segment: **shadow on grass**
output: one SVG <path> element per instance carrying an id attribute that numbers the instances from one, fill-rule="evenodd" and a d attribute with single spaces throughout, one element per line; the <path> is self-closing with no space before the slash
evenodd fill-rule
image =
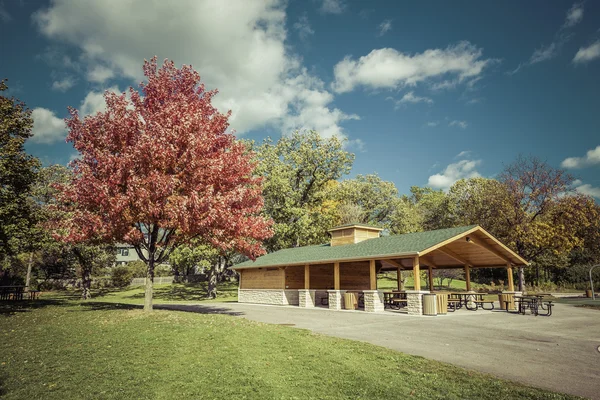
<path id="1" fill-rule="evenodd" d="M 0 317 L 9 317 L 22 313 L 50 306 L 64 306 L 69 304 L 69 300 L 65 299 L 55 298 L 57 299 L 35 300 L 9 301 L 0 301 Z"/>
<path id="2" fill-rule="evenodd" d="M 171 301 L 200 301 L 209 300 L 208 296 L 208 288 L 206 283 L 188 283 L 186 284 L 175 284 L 163 287 L 157 287 L 154 289 L 153 296 L 154 300 Z M 237 295 L 237 286 L 234 288 L 225 287 L 219 288 L 219 299 L 225 300 L 229 297 L 233 297 Z M 143 299 L 145 295 L 143 291 L 142 292 L 133 294 L 125 297 L 131 299 Z"/>
<path id="3" fill-rule="evenodd" d="M 221 306 L 205 305 L 190 305 L 168 304 L 153 305 L 154 310 L 178 311 L 205 314 L 220 314 L 234 316 L 240 316 L 244 313 L 234 311 L 229 308 Z M 138 305 L 118 303 L 94 302 L 81 302 L 79 310 L 73 310 L 73 312 L 86 311 L 99 311 L 122 310 L 139 310 L 143 309 L 143 305 Z"/>

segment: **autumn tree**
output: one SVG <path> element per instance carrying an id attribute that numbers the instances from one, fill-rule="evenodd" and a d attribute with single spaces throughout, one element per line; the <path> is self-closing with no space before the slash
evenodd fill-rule
<path id="1" fill-rule="evenodd" d="M 190 66 L 176 68 L 173 62 L 166 60 L 161 68 L 157 68 L 156 58 L 145 62 L 143 69 L 148 82 L 140 84 L 141 93 L 130 87 L 128 95 L 105 92 L 106 111 L 82 119 L 76 109 L 69 109 L 67 140 L 81 153 L 73 163 L 74 177 L 70 183 L 61 187 L 64 202 L 72 205 L 72 216 L 64 228 L 63 240 L 78 243 L 96 235 L 106 242 L 121 241 L 133 245 L 140 258 L 147 264 L 144 310 L 151 311 L 155 265 L 166 260 L 174 248 L 198 236 L 222 252 L 234 250 L 253 258 L 263 253 L 261 242 L 271 236 L 270 222 L 260 214 L 263 204 L 260 179 L 254 175 L 253 154 L 227 130 L 229 114 L 221 114 L 210 103 L 217 90 L 206 91 L 198 73 Z"/>
<path id="2" fill-rule="evenodd" d="M 19 249 L 27 249 L 31 243 L 29 239 L 29 232 L 37 222 L 29 201 L 30 190 L 37 178 L 40 163 L 38 159 L 25 153 L 24 146 L 26 140 L 32 136 L 33 121 L 31 117 L 31 111 L 26 108 L 25 104 L 14 98 L 7 97 L 3 94 L 8 88 L 3 79 L 0 83 L 0 258 L 15 256 Z"/>
<path id="3" fill-rule="evenodd" d="M 293 132 L 290 136 L 284 136 L 275 143 L 270 139 L 266 139 L 256 150 L 258 161 L 257 174 L 264 177 L 263 192 L 265 200 L 265 213 L 273 219 L 275 235 L 266 243 L 269 252 L 290 247 L 322 243 L 327 240 L 327 230 L 334 220 L 334 205 L 328 201 L 328 185 L 349 172 L 355 156 L 344 150 L 342 141 L 336 137 L 322 138 L 317 131 Z"/>

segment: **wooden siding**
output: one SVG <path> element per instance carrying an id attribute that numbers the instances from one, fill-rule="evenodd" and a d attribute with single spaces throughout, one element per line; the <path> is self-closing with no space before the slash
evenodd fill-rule
<path id="1" fill-rule="evenodd" d="M 260 268 L 256 269 L 248 269 L 240 270 L 241 278 L 241 289 L 284 289 L 283 284 L 285 276 L 285 270 L 278 268 Z"/>
<path id="2" fill-rule="evenodd" d="M 332 238 L 331 242 L 331 246 L 343 245 L 357 243 L 367 239 L 375 238 L 379 237 L 379 230 L 366 228 L 362 227 L 355 227 L 331 232 Z"/>
<path id="3" fill-rule="evenodd" d="M 334 271 L 333 264 L 318 264 L 316 265 L 310 265 L 310 289 L 334 289 Z"/>
<path id="4" fill-rule="evenodd" d="M 294 266 L 290 267 L 285 267 L 285 285 L 286 289 L 304 289 L 304 266 Z"/>
<path id="5" fill-rule="evenodd" d="M 340 263 L 340 279 L 341 281 L 340 290 L 369 290 L 370 284 L 370 270 L 369 261 L 362 262 Z"/>

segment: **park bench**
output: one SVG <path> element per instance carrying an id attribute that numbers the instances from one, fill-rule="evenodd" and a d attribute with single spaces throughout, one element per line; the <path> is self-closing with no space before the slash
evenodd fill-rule
<path id="1" fill-rule="evenodd" d="M 403 307 L 406 307 L 408 302 L 408 300 L 406 299 L 395 298 L 391 298 L 389 301 L 389 305 L 391 309 L 395 309 L 397 310 Z"/>
<path id="2" fill-rule="evenodd" d="M 476 304 L 475 310 L 479 307 L 480 307 L 485 310 L 493 310 L 494 308 L 494 301 L 492 300 L 475 300 L 472 302 Z M 491 306 L 491 308 L 486 308 L 485 306 L 486 304 L 490 304 Z"/>
<path id="3" fill-rule="evenodd" d="M 459 299 L 448 299 L 448 311 L 454 312 L 455 311 L 462 306 L 462 301 Z"/>

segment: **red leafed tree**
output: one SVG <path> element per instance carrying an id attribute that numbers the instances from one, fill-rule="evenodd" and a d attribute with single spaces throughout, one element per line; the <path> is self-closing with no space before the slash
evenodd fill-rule
<path id="1" fill-rule="evenodd" d="M 71 183 L 61 188 L 64 202 L 73 205 L 63 239 L 75 243 L 98 237 L 108 242 L 122 241 L 133 245 L 138 255 L 147 265 L 147 274 L 144 309 L 152 310 L 154 266 L 166 259 L 171 251 L 180 244 L 198 236 L 223 252 L 234 250 L 253 258 L 263 254 L 262 241 L 272 235 L 271 222 L 260 215 L 263 204 L 260 179 L 253 175 L 255 164 L 250 153 L 232 134 L 226 133 L 229 114 L 219 113 L 210 103 L 217 90 L 206 91 L 198 73 L 190 66 L 176 68 L 173 62 L 168 60 L 158 69 L 155 56 L 151 61 L 145 61 L 143 69 L 148 82 L 140 84 L 141 94 L 131 87 L 129 101 L 125 94 L 105 93 L 106 111 L 81 119 L 77 110 L 69 108 L 71 117 L 66 120 L 69 131 L 67 138 L 81 154 L 72 164 L 74 177 Z"/>

